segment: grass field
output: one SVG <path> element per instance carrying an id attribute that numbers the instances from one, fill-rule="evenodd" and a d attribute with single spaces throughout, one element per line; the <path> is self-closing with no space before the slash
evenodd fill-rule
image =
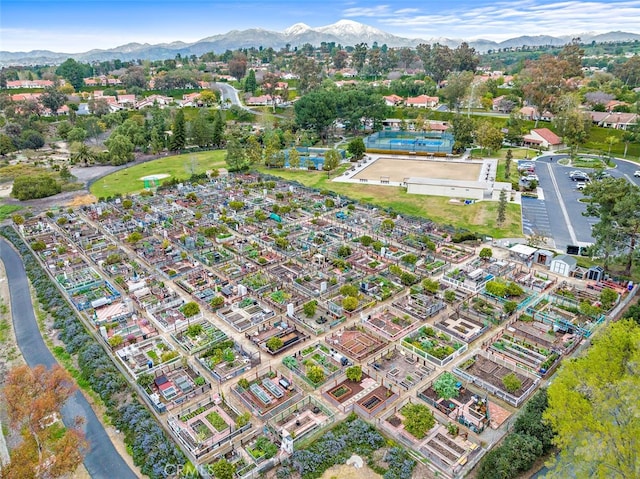
<path id="1" fill-rule="evenodd" d="M 391 208 L 399 214 L 427 218 L 437 223 L 470 230 L 496 238 L 519 237 L 523 236 L 521 228 L 521 210 L 519 205 L 513 204 L 507 204 L 507 217 L 503 226 L 498 227 L 496 221 L 498 204 L 494 202 L 478 202 L 471 205 L 450 204 L 449 198 L 407 194 L 404 188 L 387 186 L 364 185 L 349 183 L 335 183 L 327 180 L 327 173 L 310 171 L 297 171 L 273 169 L 262 167 L 260 171 L 267 174 L 298 182 L 306 186 L 318 189 L 325 189 L 352 199 L 386 208 Z M 346 167 L 336 170 L 340 174 Z"/>
<path id="2" fill-rule="evenodd" d="M 13 214 L 21 209 L 21 207 L 16 205 L 3 205 L 1 206 L 0 207 L 0 221 L 2 221 L 12 216 Z"/>
<path id="3" fill-rule="evenodd" d="M 386 186 L 363 185 L 348 183 L 334 183 L 328 180 L 326 172 L 301 170 L 271 169 L 260 167 L 260 172 L 294 181 L 312 188 L 328 190 L 352 199 L 386 208 L 391 208 L 399 214 L 426 218 L 438 223 L 466 229 L 497 238 L 514 237 L 522 237 L 520 206 L 513 204 L 507 204 L 507 217 L 505 223 L 500 228 L 496 223 L 498 203 L 492 202 L 479 202 L 472 205 L 451 204 L 448 198 L 406 194 L 405 188 Z M 155 174 L 168 174 L 172 178 L 189 178 L 192 170 L 197 173 L 226 166 L 224 159 L 225 151 L 210 151 L 169 157 L 145 163 L 118 171 L 99 180 L 91 186 L 91 193 L 99 198 L 141 192 L 144 188 L 142 177 Z M 335 174 L 341 174 L 348 166 L 344 165 L 337 169 Z"/>
<path id="4" fill-rule="evenodd" d="M 97 181 L 90 188 L 91 193 L 98 198 L 104 198 L 118 194 L 124 195 L 139 192 L 144 189 L 144 183 L 140 178 L 150 175 L 159 174 L 166 174 L 170 176 L 166 179 L 174 178 L 187 179 L 194 173 L 202 173 L 214 169 L 226 167 L 225 159 L 226 151 L 221 150 L 203 152 L 172 156 L 144 163 L 120 170 Z"/>

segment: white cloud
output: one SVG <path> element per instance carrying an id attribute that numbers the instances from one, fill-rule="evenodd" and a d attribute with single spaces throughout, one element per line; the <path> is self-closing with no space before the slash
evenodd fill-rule
<path id="1" fill-rule="evenodd" d="M 383 29 L 390 31 L 396 30 L 400 35 L 427 38 L 431 36 L 446 36 L 469 39 L 480 38 L 499 40 L 521 35 L 567 35 L 590 31 L 604 32 L 613 30 L 640 31 L 640 1 L 633 0 L 612 2 L 594 0 L 590 1 L 560 1 L 522 0 L 510 2 L 499 2 L 488 4 L 480 4 L 476 7 L 464 8 L 449 7 L 438 11 L 434 14 L 414 11 L 392 15 L 380 15 L 378 21 Z"/>
<path id="2" fill-rule="evenodd" d="M 374 7 L 354 7 L 348 8 L 343 11 L 343 15 L 346 17 L 370 17 L 387 16 L 391 14 L 391 11 L 389 5 L 379 5 Z"/>

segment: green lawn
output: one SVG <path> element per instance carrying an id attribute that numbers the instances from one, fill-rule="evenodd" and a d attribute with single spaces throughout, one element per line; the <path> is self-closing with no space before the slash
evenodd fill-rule
<path id="1" fill-rule="evenodd" d="M 188 179 L 193 172 L 198 173 L 227 166 L 224 159 L 227 151 L 221 150 L 203 152 L 172 156 L 144 163 L 120 170 L 97 181 L 90 188 L 91 193 L 100 199 L 119 194 L 123 195 L 140 192 L 144 189 L 144 182 L 139 178 L 155 174 L 167 174 L 171 176 L 160 182 L 173 178 Z"/>
<path id="2" fill-rule="evenodd" d="M 441 224 L 449 225 L 470 230 L 496 238 L 515 237 L 522 237 L 521 222 L 521 211 L 519 205 L 508 204 L 507 211 L 507 219 L 502 227 L 496 226 L 497 208 L 498 204 L 494 202 L 479 202 L 472 205 L 451 204 L 449 198 L 443 197 L 407 194 L 404 188 L 399 187 L 364 185 L 349 183 L 335 183 L 327 180 L 327 174 L 323 172 L 282 170 L 260 167 L 259 171 L 286 179 L 296 181 L 306 186 L 318 189 L 326 189 L 346 197 L 366 203 L 374 204 L 383 208 L 392 208 L 400 214 L 426 218 Z M 338 172 L 342 172 L 343 166 Z"/>
<path id="3" fill-rule="evenodd" d="M 16 205 L 3 205 L 1 206 L 0 207 L 0 221 L 2 221 L 12 216 L 13 214 L 21 209 L 21 207 Z"/>

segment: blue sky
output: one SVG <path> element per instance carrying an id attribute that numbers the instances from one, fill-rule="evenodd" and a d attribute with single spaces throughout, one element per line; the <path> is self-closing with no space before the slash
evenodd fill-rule
<path id="1" fill-rule="evenodd" d="M 498 41 L 522 35 L 569 35 L 583 32 L 620 30 L 640 33 L 640 0 L 592 0 L 588 1 L 534 0 L 491 1 L 483 0 L 377 0 L 371 1 L 339 0 L 230 0 L 224 1 L 184 0 L 0 0 L 0 50 L 23 51 L 42 49 L 72 53 L 98 48 L 110 48 L 130 42 L 155 43 L 178 41 L 190 42 L 234 29 L 259 28 L 281 31 L 295 23 L 302 22 L 314 27 L 330 24 L 342 19 L 351 19 L 397 35 L 428 40 L 439 37 L 471 39 L 485 38 Z"/>

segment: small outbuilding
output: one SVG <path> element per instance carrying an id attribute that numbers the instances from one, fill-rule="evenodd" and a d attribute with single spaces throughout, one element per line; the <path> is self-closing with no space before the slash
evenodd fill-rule
<path id="1" fill-rule="evenodd" d="M 577 267 L 577 260 L 571 256 L 563 254 L 557 256 L 551 261 L 550 266 L 550 272 L 563 276 L 570 277 Z"/>
<path id="2" fill-rule="evenodd" d="M 533 262 L 536 264 L 545 266 L 549 267 L 554 256 L 554 253 L 548 250 L 540 249 L 534 253 Z"/>

